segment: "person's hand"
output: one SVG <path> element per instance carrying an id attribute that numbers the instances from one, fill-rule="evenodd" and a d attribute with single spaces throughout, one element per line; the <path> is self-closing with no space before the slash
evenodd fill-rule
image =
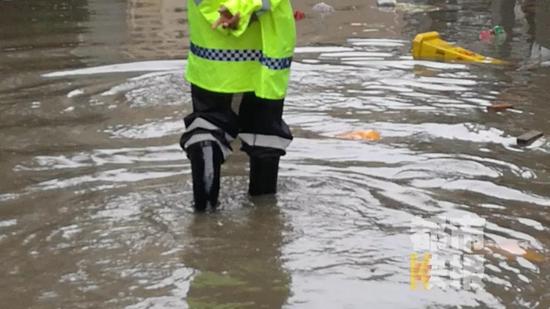
<path id="1" fill-rule="evenodd" d="M 238 25 L 240 19 L 240 15 L 241 14 L 237 13 L 233 16 L 230 12 L 226 7 L 222 6 L 219 10 L 220 17 L 216 20 L 212 26 L 212 29 L 215 29 L 221 25 L 223 28 L 236 29 Z"/>

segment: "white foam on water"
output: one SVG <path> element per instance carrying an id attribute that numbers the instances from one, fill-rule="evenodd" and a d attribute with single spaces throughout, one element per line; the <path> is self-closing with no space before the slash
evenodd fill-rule
<path id="1" fill-rule="evenodd" d="M 431 5 L 420 4 L 408 3 L 397 3 L 396 6 L 399 10 L 408 13 L 412 14 L 417 13 L 424 13 L 428 12 L 439 11 L 440 9 L 439 7 Z"/>
<path id="2" fill-rule="evenodd" d="M 527 226 L 531 227 L 539 231 L 544 231 L 544 226 L 539 222 L 531 219 L 525 218 L 518 218 L 518 221 L 523 224 Z"/>
<path id="3" fill-rule="evenodd" d="M 0 221 L 0 228 L 13 226 L 17 224 L 17 220 L 15 219 L 11 219 L 13 220 L 8 220 Z"/>
<path id="4" fill-rule="evenodd" d="M 171 288 L 169 295 L 150 297 L 140 300 L 139 302 L 125 307 L 127 309 L 176 308 L 189 308 L 186 299 L 191 283 L 197 273 L 195 270 L 179 264 L 180 268 L 173 271 L 170 275 L 151 285 L 145 288 L 148 290 L 161 290 L 165 288 Z"/>
<path id="5" fill-rule="evenodd" d="M 419 82 L 414 80 L 402 79 L 394 78 L 396 79 L 386 79 L 380 80 L 381 83 L 386 85 L 393 86 L 403 87 L 404 86 L 414 88 L 418 88 L 435 91 L 465 91 L 469 89 L 467 88 L 450 84 L 433 83 Z"/>
<path id="6" fill-rule="evenodd" d="M 0 202 L 8 201 L 10 200 L 14 200 L 20 196 L 17 194 L 11 193 L 7 193 L 5 194 L 0 194 Z"/>
<path id="7" fill-rule="evenodd" d="M 470 180 L 452 180 L 452 181 L 436 179 L 437 180 L 416 180 L 412 181 L 412 185 L 418 188 L 426 189 L 431 188 L 436 188 L 449 191 L 468 191 L 487 196 L 495 197 L 504 200 L 522 202 L 526 202 L 543 206 L 550 206 L 550 201 L 544 197 L 533 194 L 528 194 L 521 191 L 492 183 L 488 181 Z"/>
<path id="8" fill-rule="evenodd" d="M 320 62 L 322 61 L 315 59 L 305 59 L 301 61 L 304 63 L 311 64 L 321 63 Z"/>
<path id="9" fill-rule="evenodd" d="M 346 58 L 341 58 L 342 60 L 347 61 L 381 61 L 385 60 L 385 58 L 375 57 L 344 57 Z"/>
<path id="10" fill-rule="evenodd" d="M 530 270 L 536 272 L 538 272 L 539 268 L 537 266 L 526 259 L 522 257 L 517 257 L 516 260 L 521 267 L 522 265 L 522 267 Z M 529 281 L 525 276 L 525 279 L 521 279 L 524 281 L 529 282 Z"/>
<path id="11" fill-rule="evenodd" d="M 344 64 L 358 66 L 383 67 L 389 67 L 401 69 L 412 69 L 415 65 L 419 65 L 424 66 L 429 68 L 440 69 L 465 69 L 468 67 L 463 64 L 453 63 L 449 63 L 426 61 L 404 60 L 392 60 L 390 61 L 349 61 L 343 62 Z"/>
<path id="12" fill-rule="evenodd" d="M 72 91 L 67 94 L 67 97 L 70 98 L 84 94 L 84 91 L 80 89 L 76 89 Z"/>
<path id="13" fill-rule="evenodd" d="M 336 52 L 334 53 L 323 53 L 318 57 L 323 58 L 334 58 L 353 57 L 390 57 L 394 55 L 392 53 L 376 52 Z"/>
<path id="14" fill-rule="evenodd" d="M 168 121 L 164 120 L 164 121 L 153 122 L 140 125 L 129 126 L 121 127 L 114 127 L 106 129 L 105 132 L 109 133 L 115 138 L 147 139 L 163 137 L 165 136 L 181 134 L 185 129 L 185 123 L 181 120 Z"/>
<path id="15" fill-rule="evenodd" d="M 461 85 L 464 86 L 473 86 L 478 84 L 478 82 L 473 80 L 466 79 L 452 78 L 428 77 L 427 77 L 422 76 L 417 79 L 416 80 L 420 82 L 425 82 L 439 84 Z"/>
<path id="16" fill-rule="evenodd" d="M 388 47 L 400 47 L 404 46 L 404 45 L 409 42 L 403 40 L 383 39 L 363 39 L 356 38 L 352 39 L 348 39 L 348 43 L 349 43 L 354 46 L 367 46 Z"/>
<path id="17" fill-rule="evenodd" d="M 377 0 L 377 4 L 380 6 L 388 6 L 392 7 L 396 6 L 396 0 Z"/>
<path id="18" fill-rule="evenodd" d="M 333 46 L 312 46 L 310 47 L 296 47 L 294 51 L 294 53 L 320 53 L 335 52 L 339 52 L 354 51 L 354 49 L 349 47 Z"/>
<path id="19" fill-rule="evenodd" d="M 145 61 L 128 63 L 108 65 L 72 70 L 53 72 L 41 75 L 44 77 L 50 78 L 51 77 L 62 77 L 82 75 L 107 74 L 112 73 L 139 72 L 153 72 L 175 70 L 182 70 L 185 68 L 186 60 L 162 60 L 158 61 Z"/>

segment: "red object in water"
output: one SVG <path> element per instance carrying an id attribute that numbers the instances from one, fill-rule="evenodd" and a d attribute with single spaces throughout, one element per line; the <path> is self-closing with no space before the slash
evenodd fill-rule
<path id="1" fill-rule="evenodd" d="M 301 11 L 297 10 L 294 13 L 294 17 L 296 21 L 299 21 L 305 18 L 305 13 Z"/>
<path id="2" fill-rule="evenodd" d="M 481 41 L 486 42 L 490 42 L 492 38 L 493 34 L 492 34 L 491 30 L 484 30 L 480 32 L 479 37 Z"/>

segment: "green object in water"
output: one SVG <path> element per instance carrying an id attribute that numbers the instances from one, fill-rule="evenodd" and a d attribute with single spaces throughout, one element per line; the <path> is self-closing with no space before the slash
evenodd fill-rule
<path id="1" fill-rule="evenodd" d="M 505 33 L 504 29 L 500 26 L 498 25 L 494 27 L 493 30 L 492 30 L 495 35 L 500 35 Z"/>
<path id="2" fill-rule="evenodd" d="M 193 287 L 201 288 L 228 287 L 232 287 L 245 285 L 247 283 L 233 276 L 220 274 L 213 272 L 201 272 L 192 282 Z"/>

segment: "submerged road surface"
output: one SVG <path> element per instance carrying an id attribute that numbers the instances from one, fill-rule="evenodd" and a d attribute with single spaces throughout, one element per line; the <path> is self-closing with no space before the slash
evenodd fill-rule
<path id="1" fill-rule="evenodd" d="M 4 1 L 0 1 L 0 284 L 1 308 L 456 308 L 550 308 L 550 273 L 547 255 L 550 245 L 550 142 L 544 137 L 527 147 L 516 147 L 516 136 L 534 129 L 550 134 L 550 70 L 544 57 L 549 47 L 549 1 L 525 1 L 514 6 L 500 1 L 399 1 L 396 8 L 378 8 L 374 0 L 325 1 L 335 10 L 322 15 L 310 9 L 317 1 L 294 1 L 295 8 L 305 12 L 306 18 L 298 23 L 299 41 L 284 115 L 296 136 L 281 164 L 278 195 L 253 199 L 247 196 L 247 157 L 237 150 L 222 168 L 221 211 L 204 215 L 193 214 L 190 166 L 177 142 L 184 128 L 182 118 L 191 111 L 189 88 L 183 78 L 187 41 L 185 1 L 162 0 L 48 0 Z M 515 63 L 509 66 L 476 65 L 412 60 L 409 44 L 416 33 L 437 30 L 443 38 L 475 51 Z M 499 22 L 508 33 L 502 42 L 479 42 L 479 32 Z M 342 133 L 369 130 L 380 132 L 381 140 L 371 141 L 342 139 Z M 512 103 L 516 108 L 495 114 L 485 109 L 495 103 Z"/>

